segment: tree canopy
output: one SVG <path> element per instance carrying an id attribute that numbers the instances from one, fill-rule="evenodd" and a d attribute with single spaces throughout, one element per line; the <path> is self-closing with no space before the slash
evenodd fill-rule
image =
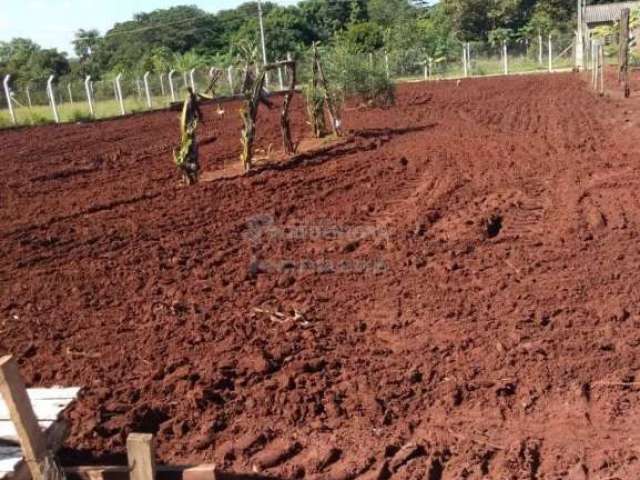
<path id="1" fill-rule="evenodd" d="M 420 49 L 432 57 L 442 56 L 457 49 L 456 42 L 480 40 L 497 42 L 508 38 L 532 35 L 540 31 L 571 30 L 570 22 L 575 14 L 575 0 L 442 0 L 434 5 L 422 0 L 300 0 L 297 5 L 285 7 L 268 1 L 262 4 L 268 60 L 282 59 L 288 54 L 306 50 L 314 41 L 323 44 L 342 42 L 344 47 L 356 53 L 365 53 L 381 49 L 394 50 Z M 257 3 L 250 1 L 233 9 L 210 13 L 193 6 L 180 6 L 137 14 L 130 20 L 116 24 L 103 34 L 95 30 L 79 29 L 73 42 L 75 58 L 71 59 L 53 49 L 44 49 L 28 39 L 15 39 L 9 42 L 0 42 L 0 73 L 11 73 L 15 81 L 24 82 L 52 74 L 92 75 L 95 79 L 121 72 L 165 71 L 171 68 L 181 69 L 192 66 L 232 63 L 232 47 L 243 41 L 259 43 Z"/>

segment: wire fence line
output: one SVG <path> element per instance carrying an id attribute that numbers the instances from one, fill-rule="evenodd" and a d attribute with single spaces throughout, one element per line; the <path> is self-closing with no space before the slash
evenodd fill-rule
<path id="1" fill-rule="evenodd" d="M 204 91 L 216 67 L 190 69 L 186 71 L 149 72 L 139 75 L 124 72 L 115 76 L 98 80 L 90 78 L 54 78 L 38 79 L 17 85 L 8 74 L 3 80 L 0 92 L 0 128 L 15 125 L 32 125 L 51 122 L 87 121 L 96 118 L 105 118 L 165 108 L 171 103 L 183 99 L 188 86 L 197 91 Z M 389 52 L 381 51 L 368 54 L 353 55 L 353 61 L 367 62 L 385 70 L 388 77 L 395 81 L 429 80 L 489 75 L 513 74 L 559 70 L 573 67 L 575 57 L 573 36 L 551 36 L 533 41 L 510 42 L 496 45 L 485 42 L 470 42 L 461 44 L 459 55 L 433 58 L 420 49 L 411 49 Z M 216 95 L 228 95 L 241 93 L 242 70 L 234 66 L 225 66 L 216 88 Z M 269 76 L 268 89 L 273 90 L 285 89 L 288 81 L 286 69 L 282 68 Z M 298 83 L 306 83 L 310 70 L 310 58 L 304 54 L 298 61 Z"/>

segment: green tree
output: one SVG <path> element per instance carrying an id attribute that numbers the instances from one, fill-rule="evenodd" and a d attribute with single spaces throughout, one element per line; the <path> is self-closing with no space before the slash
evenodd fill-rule
<path id="1" fill-rule="evenodd" d="M 503 42 L 507 42 L 511 39 L 513 35 L 513 31 L 507 28 L 497 28 L 490 31 L 488 35 L 488 39 L 490 44 L 494 46 L 502 46 Z"/>
<path id="2" fill-rule="evenodd" d="M 11 74 L 13 82 L 21 85 L 33 80 L 46 78 L 52 74 L 58 77 L 67 74 L 70 70 L 69 62 L 65 54 L 59 52 L 55 49 L 43 49 L 36 43 L 28 39 L 21 38 L 17 38 L 8 42 L 4 42 L 0 48 L 1 55 L 0 60 L 0 70 L 5 74 Z"/>
<path id="3" fill-rule="evenodd" d="M 74 51 L 78 59 L 77 67 L 73 71 L 81 76 L 91 75 L 94 79 L 100 77 L 102 70 L 102 66 L 100 60 L 100 52 L 103 39 L 101 37 L 97 29 L 90 30 L 80 29 L 75 32 L 73 43 Z"/>
<path id="4" fill-rule="evenodd" d="M 153 49 L 150 56 L 151 58 L 152 70 L 157 73 L 161 73 L 168 72 L 173 66 L 175 58 L 174 55 L 169 48 L 162 46 Z"/>
<path id="5" fill-rule="evenodd" d="M 373 22 L 385 29 L 390 28 L 405 20 L 413 14 L 412 6 L 408 2 L 408 0 L 369 0 L 367 6 L 367 10 L 369 21 Z"/>
<path id="6" fill-rule="evenodd" d="M 371 22 L 361 22 L 363 23 L 352 24 L 344 31 L 338 34 L 336 38 L 336 43 L 343 43 L 347 50 L 353 53 L 370 53 L 381 49 L 384 45 L 384 34 L 383 30 L 378 24 Z"/>

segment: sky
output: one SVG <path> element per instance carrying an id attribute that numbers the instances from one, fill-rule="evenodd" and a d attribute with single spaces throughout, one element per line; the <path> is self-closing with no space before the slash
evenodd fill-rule
<path id="1" fill-rule="evenodd" d="M 180 1 L 164 0 L 0 0 L 0 41 L 7 41 L 17 37 L 29 38 L 45 48 L 53 48 L 73 54 L 72 42 L 75 31 L 81 28 L 88 29 L 96 28 L 103 34 L 115 23 L 131 19 L 134 14 L 177 5 L 196 5 L 206 11 L 214 12 L 235 7 L 248 0 L 184 0 Z M 296 4 L 297 0 L 274 0 L 277 4 L 286 5 Z"/>

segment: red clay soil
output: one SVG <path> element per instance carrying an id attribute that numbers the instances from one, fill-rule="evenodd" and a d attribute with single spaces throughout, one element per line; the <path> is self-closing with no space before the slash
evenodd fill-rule
<path id="1" fill-rule="evenodd" d="M 634 479 L 640 476 L 639 435 L 640 259 L 638 232 L 640 225 L 640 91 L 629 101 L 596 97 L 578 74 L 564 74 L 408 85 L 400 87 L 394 109 L 349 109 L 344 118 L 352 139 L 323 153 L 302 155 L 285 166 L 246 176 L 181 187 L 170 156 L 177 137 L 177 113 L 163 112 L 92 124 L 41 127 L 0 133 L 0 287 L 0 353 L 14 353 L 29 385 L 80 385 L 87 388 L 67 414 L 73 428 L 62 458 L 67 463 L 123 461 L 125 437 L 132 431 L 155 432 L 159 460 L 166 463 L 211 462 L 235 472 L 262 471 L 277 478 L 392 479 Z M 222 120 L 211 107 L 201 135 L 205 171 L 219 169 L 238 158 L 240 119 L 231 104 Z M 280 147 L 277 111 L 263 113 L 258 127 L 260 148 Z M 299 101 L 294 112 L 296 138 L 308 131 Z"/>

